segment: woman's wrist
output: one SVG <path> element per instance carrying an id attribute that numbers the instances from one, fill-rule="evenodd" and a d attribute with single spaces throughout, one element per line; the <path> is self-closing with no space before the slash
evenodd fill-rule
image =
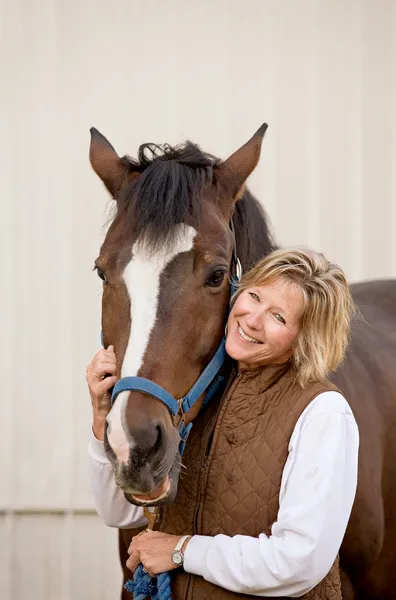
<path id="1" fill-rule="evenodd" d="M 103 442 L 104 440 L 105 426 L 106 422 L 106 417 L 102 416 L 94 416 L 93 418 L 93 422 L 92 427 L 93 433 L 97 440 L 98 440 Z"/>
<path id="2" fill-rule="evenodd" d="M 184 554 L 189 542 L 190 542 L 192 538 L 191 534 L 185 541 L 182 546 L 181 551 L 184 557 Z"/>

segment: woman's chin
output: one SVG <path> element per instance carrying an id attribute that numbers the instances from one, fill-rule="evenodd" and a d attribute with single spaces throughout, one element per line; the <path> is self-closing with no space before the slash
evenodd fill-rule
<path id="1" fill-rule="evenodd" d="M 239 346 L 238 342 L 239 341 L 234 339 L 234 336 L 229 336 L 226 341 L 226 344 L 225 348 L 228 355 L 233 359 L 237 361 L 241 359 L 241 355 L 244 355 L 243 349 Z"/>
<path id="2" fill-rule="evenodd" d="M 233 359 L 238 362 L 244 362 L 249 359 L 249 352 L 246 351 L 246 347 L 242 346 L 242 344 L 238 341 L 240 340 L 230 339 L 229 342 L 227 338 L 226 351 L 229 356 Z"/>

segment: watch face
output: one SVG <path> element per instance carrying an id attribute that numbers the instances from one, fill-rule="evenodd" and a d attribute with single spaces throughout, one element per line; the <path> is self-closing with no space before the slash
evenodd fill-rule
<path id="1" fill-rule="evenodd" d="M 183 561 L 183 557 L 181 552 L 178 550 L 177 550 L 172 553 L 172 559 L 175 564 L 180 565 L 181 565 Z"/>

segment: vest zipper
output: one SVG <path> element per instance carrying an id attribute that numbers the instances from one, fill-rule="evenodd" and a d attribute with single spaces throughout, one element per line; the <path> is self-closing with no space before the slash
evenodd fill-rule
<path id="1" fill-rule="evenodd" d="M 199 520 L 201 516 L 201 501 L 204 492 L 207 476 L 208 469 L 217 438 L 218 425 L 220 424 L 224 414 L 226 406 L 240 378 L 240 374 L 236 374 L 233 379 L 231 374 L 228 384 L 223 394 L 224 400 L 218 416 L 213 425 L 205 442 L 205 448 L 204 459 L 201 468 L 198 485 L 198 495 L 193 525 L 193 535 L 197 533 L 198 530 Z M 188 580 L 185 596 L 185 600 L 191 600 L 191 583 L 192 577 L 190 573 Z"/>
<path id="2" fill-rule="evenodd" d="M 207 438 L 206 443 L 203 463 L 202 463 L 201 468 L 200 479 L 198 487 L 198 496 L 194 521 L 194 533 L 197 533 L 199 526 L 199 518 L 201 515 L 201 501 L 204 493 L 207 477 L 207 472 L 217 439 L 218 435 L 218 430 L 224 415 L 225 409 L 229 402 L 231 396 L 240 379 L 240 374 L 237 374 L 229 383 L 224 393 L 224 400 L 218 416 L 211 429 Z"/>

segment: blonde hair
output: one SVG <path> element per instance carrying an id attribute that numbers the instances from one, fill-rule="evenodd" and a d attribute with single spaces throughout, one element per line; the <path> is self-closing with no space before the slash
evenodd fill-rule
<path id="1" fill-rule="evenodd" d="M 304 387 L 309 383 L 324 380 L 330 372 L 336 370 L 344 358 L 349 339 L 351 318 L 356 311 L 344 272 L 339 266 L 328 261 L 324 255 L 308 248 L 298 247 L 294 248 L 276 250 L 260 261 L 248 272 L 244 275 L 232 300 L 234 301 L 240 293 L 250 287 L 268 285 L 280 279 L 290 282 L 301 290 L 305 302 L 300 323 L 300 328 L 293 354 L 293 363 L 299 383 Z"/>

